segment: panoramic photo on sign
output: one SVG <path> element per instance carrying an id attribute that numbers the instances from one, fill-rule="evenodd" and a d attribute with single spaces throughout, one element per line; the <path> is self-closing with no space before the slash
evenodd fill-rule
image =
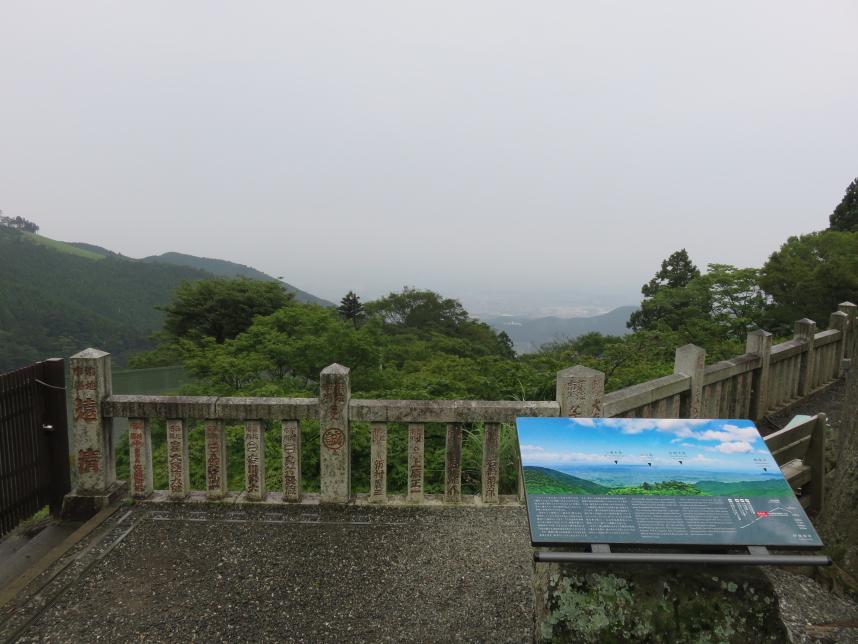
<path id="1" fill-rule="evenodd" d="M 749 420 L 566 418 L 517 418 L 517 427 L 532 542 L 536 545 L 575 543 L 734 545 L 754 545 L 790 547 L 820 547 L 822 543 L 754 424 Z"/>

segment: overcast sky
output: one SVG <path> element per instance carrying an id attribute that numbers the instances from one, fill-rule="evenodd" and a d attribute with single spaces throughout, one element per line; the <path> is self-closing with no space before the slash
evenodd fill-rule
<path id="1" fill-rule="evenodd" d="M 3 0 L 0 6 L 0 210 L 35 220 L 47 237 L 98 244 L 133 257 L 176 251 L 246 263 L 323 297 L 337 300 L 351 288 L 367 299 L 410 284 L 459 297 L 474 311 L 567 308 L 633 303 L 664 257 L 684 246 L 700 267 L 712 261 L 757 267 L 790 236 L 821 229 L 858 169 L 858 2 L 710 2 L 473 2 L 245 2 L 43 2 Z"/>

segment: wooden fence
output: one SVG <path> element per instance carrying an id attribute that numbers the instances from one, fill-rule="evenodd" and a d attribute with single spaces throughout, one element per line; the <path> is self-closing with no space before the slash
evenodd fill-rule
<path id="1" fill-rule="evenodd" d="M 129 419 L 131 495 L 141 499 L 154 494 L 150 426 L 152 419 L 166 419 L 168 456 L 168 489 L 155 495 L 184 500 L 189 494 L 188 422 L 196 419 L 205 423 L 205 489 L 194 493 L 213 500 L 227 496 L 225 423 L 244 423 L 245 483 L 242 498 L 251 501 L 281 499 L 287 502 L 349 502 L 356 499 L 351 490 L 351 422 L 371 422 L 370 493 L 356 500 L 363 502 L 472 502 L 490 504 L 519 500 L 521 494 L 504 497 L 499 494 L 500 462 L 498 457 L 500 426 L 520 416 L 662 418 L 755 418 L 783 410 L 838 379 L 856 348 L 856 305 L 847 302 L 831 315 L 827 331 L 817 332 L 813 320 L 796 321 L 794 339 L 772 346 L 772 335 L 762 330 L 749 333 L 745 355 L 705 367 L 705 350 L 690 344 L 677 349 L 673 374 L 604 395 L 604 373 L 578 366 L 558 372 L 556 401 L 366 400 L 351 398 L 348 368 L 334 364 L 320 372 L 320 398 L 254 398 L 111 395 L 110 355 L 90 348 L 72 358 L 78 495 L 107 495 L 115 481 L 111 425 L 113 417 Z M 809 431 L 804 425 L 776 436 L 776 455 L 794 488 L 822 489 L 820 464 L 789 464 L 810 454 L 818 455 L 824 436 L 823 428 Z M 446 423 L 444 493 L 435 498 L 424 493 L 424 444 L 426 423 Z M 467 422 L 485 425 L 480 494 L 469 499 L 462 495 L 462 430 Z M 301 435 L 298 422 L 309 419 L 320 421 L 320 495 L 306 494 L 301 487 Z M 402 497 L 387 494 L 387 439 L 390 423 L 407 425 L 407 493 Z M 275 493 L 266 490 L 263 425 L 267 420 L 282 423 L 282 489 Z"/>
<path id="2" fill-rule="evenodd" d="M 11 530 L 22 520 L 31 516 L 45 506 L 49 506 L 55 513 L 59 511 L 64 495 L 70 490 L 63 360 L 49 360 L 0 375 L 0 536 Z"/>

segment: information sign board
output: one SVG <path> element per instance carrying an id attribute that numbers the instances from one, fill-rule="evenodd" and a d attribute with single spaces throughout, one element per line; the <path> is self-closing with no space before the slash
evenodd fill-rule
<path id="1" fill-rule="evenodd" d="M 753 423 L 747 420 L 517 418 L 517 428 L 532 543 L 537 546 L 588 543 L 658 545 L 756 545 L 778 547 L 820 547 L 822 543 Z"/>

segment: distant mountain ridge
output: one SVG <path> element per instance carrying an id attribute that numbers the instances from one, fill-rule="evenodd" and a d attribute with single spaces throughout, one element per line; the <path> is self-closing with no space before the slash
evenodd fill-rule
<path id="1" fill-rule="evenodd" d="M 295 298 L 299 301 L 329 307 L 335 306 L 335 304 L 304 291 L 282 280 L 269 275 L 251 267 L 226 260 L 202 257 L 176 252 L 167 252 L 160 255 L 146 257 L 139 261 L 152 263 L 153 262 L 170 264 L 203 270 L 218 276 L 231 277 L 240 276 L 263 281 L 277 282 L 282 284 L 286 290 L 295 294 Z"/>
<path id="2" fill-rule="evenodd" d="M 167 252 L 134 260 L 97 245 L 81 242 L 70 242 L 66 244 L 83 251 L 103 257 L 113 256 L 149 263 L 160 263 L 186 267 L 205 271 L 213 275 L 227 277 L 240 276 L 263 281 L 276 282 L 282 284 L 286 291 L 293 293 L 297 301 L 329 307 L 336 305 L 329 301 L 302 290 L 282 280 L 262 272 L 252 267 L 222 259 L 202 257 L 176 252 Z"/>
<path id="3" fill-rule="evenodd" d="M 518 353 L 530 353 L 538 351 L 541 346 L 551 341 L 573 339 L 590 332 L 597 332 L 607 335 L 624 335 L 630 332 L 626 325 L 631 313 L 637 310 L 639 306 L 622 306 L 600 315 L 576 318 L 563 318 L 552 316 L 537 318 L 527 318 L 519 316 L 501 316 L 482 318 L 482 320 L 498 331 L 505 331 L 513 341 L 515 349 Z"/>

